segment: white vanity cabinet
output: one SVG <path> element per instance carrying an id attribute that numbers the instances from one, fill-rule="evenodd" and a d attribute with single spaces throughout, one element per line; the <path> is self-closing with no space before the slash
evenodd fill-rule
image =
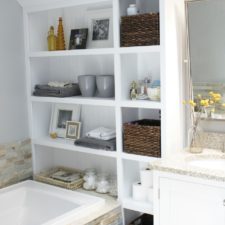
<path id="1" fill-rule="evenodd" d="M 155 193 L 155 225 L 225 225 L 225 183 L 221 182 L 216 182 L 184 176 L 176 175 L 167 176 L 163 173 L 156 172 L 155 180 L 157 183 Z"/>

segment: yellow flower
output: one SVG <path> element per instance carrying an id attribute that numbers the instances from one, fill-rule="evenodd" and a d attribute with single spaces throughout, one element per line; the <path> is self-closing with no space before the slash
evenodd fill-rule
<path id="1" fill-rule="evenodd" d="M 215 103 L 216 102 L 218 102 L 222 99 L 219 97 L 218 97 L 214 98 Z"/>
<path id="2" fill-rule="evenodd" d="M 223 103 L 222 106 L 225 107 L 225 103 Z"/>
<path id="3" fill-rule="evenodd" d="M 198 94 L 197 96 L 200 100 L 202 98 L 201 94 Z"/>
<path id="4" fill-rule="evenodd" d="M 209 99 L 204 100 L 204 99 L 200 101 L 200 105 L 205 107 L 209 106 Z"/>
<path id="5" fill-rule="evenodd" d="M 221 94 L 217 93 L 213 93 L 212 96 L 212 97 L 215 102 L 219 102 L 221 99 Z"/>
<path id="6" fill-rule="evenodd" d="M 196 106 L 196 104 L 193 100 L 189 100 L 189 104 L 194 107 Z"/>
<path id="7" fill-rule="evenodd" d="M 214 92 L 210 91 L 212 92 L 209 92 L 209 95 L 213 96 Z"/>
<path id="8" fill-rule="evenodd" d="M 213 102 L 215 101 L 211 100 L 209 102 L 211 105 L 215 103 Z"/>
<path id="9" fill-rule="evenodd" d="M 201 100 L 200 103 L 203 107 L 205 103 L 205 100 Z"/>

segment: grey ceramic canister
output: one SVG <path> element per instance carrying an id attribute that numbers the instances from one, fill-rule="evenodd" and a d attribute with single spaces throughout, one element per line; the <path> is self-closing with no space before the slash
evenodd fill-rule
<path id="1" fill-rule="evenodd" d="M 114 86 L 114 76 L 112 75 L 100 75 L 96 77 L 97 88 L 99 97 L 105 98 L 109 98 L 114 97 L 114 91 L 115 93 Z"/>
<path id="2" fill-rule="evenodd" d="M 78 76 L 78 81 L 82 96 L 85 97 L 93 97 L 95 95 L 96 91 L 96 76 L 94 75 L 82 75 Z"/>

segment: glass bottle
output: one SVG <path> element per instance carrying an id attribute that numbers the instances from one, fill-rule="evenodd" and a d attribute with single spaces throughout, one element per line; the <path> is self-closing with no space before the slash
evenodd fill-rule
<path id="1" fill-rule="evenodd" d="M 56 49 L 59 50 L 64 50 L 66 49 L 65 46 L 64 29 L 63 26 L 63 20 L 61 16 L 59 19 L 59 21 L 57 34 L 56 45 Z"/>
<path id="2" fill-rule="evenodd" d="M 117 197 L 118 196 L 117 183 L 117 177 L 116 176 L 112 176 L 110 179 L 110 183 L 109 194 L 110 196 Z"/>
<path id="3" fill-rule="evenodd" d="M 49 31 L 48 34 L 48 39 L 47 37 L 48 43 L 48 51 L 55 51 L 56 49 L 56 37 L 54 33 L 54 28 L 55 27 L 51 26 Z"/>

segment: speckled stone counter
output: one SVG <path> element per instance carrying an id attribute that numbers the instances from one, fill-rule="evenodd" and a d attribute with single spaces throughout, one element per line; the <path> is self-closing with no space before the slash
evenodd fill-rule
<path id="1" fill-rule="evenodd" d="M 168 172 L 177 174 L 181 175 L 185 175 L 195 177 L 214 180 L 219 181 L 225 182 L 225 170 L 216 169 L 202 168 L 204 167 L 194 166 L 190 165 L 189 163 L 194 160 L 215 159 L 224 159 L 224 164 L 225 162 L 225 154 L 220 151 L 216 150 L 204 149 L 203 153 L 199 154 L 193 154 L 189 152 L 186 150 L 184 150 L 179 153 L 175 154 L 172 156 L 167 158 L 161 159 L 151 164 L 152 169 L 159 171 Z"/>
<path id="2" fill-rule="evenodd" d="M 114 198 L 108 195 L 103 194 L 99 194 L 95 192 L 92 192 L 86 191 L 82 189 L 78 189 L 77 191 L 95 196 L 100 197 L 105 199 L 105 205 L 93 212 L 88 212 L 83 216 L 77 220 L 76 220 L 71 224 L 67 224 L 70 225 L 122 225 L 122 212 L 120 203 Z"/>

